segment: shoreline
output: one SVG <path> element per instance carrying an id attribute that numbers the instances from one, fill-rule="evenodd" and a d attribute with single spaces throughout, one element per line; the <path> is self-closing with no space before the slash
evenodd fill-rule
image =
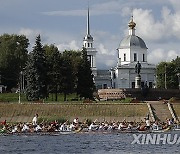
<path id="1" fill-rule="evenodd" d="M 54 103 L 27 103 L 20 104 L 14 103 L 0 103 L 0 121 L 6 120 L 11 123 L 18 122 L 31 122 L 33 117 L 37 112 L 42 121 L 44 119 L 48 121 L 58 120 L 73 120 L 73 118 L 77 117 L 82 121 L 86 119 L 102 121 L 106 120 L 109 121 L 115 120 L 116 121 L 122 121 L 126 118 L 126 121 L 135 121 L 140 122 L 145 119 L 144 118 L 149 112 L 148 108 L 146 103 L 117 103 L 119 102 L 111 103 L 106 102 L 100 103 L 71 103 L 67 102 L 69 103 L 60 103 L 62 104 Z M 173 104 L 177 114 L 179 118 L 180 116 L 180 104 L 176 103 L 178 104 Z"/>

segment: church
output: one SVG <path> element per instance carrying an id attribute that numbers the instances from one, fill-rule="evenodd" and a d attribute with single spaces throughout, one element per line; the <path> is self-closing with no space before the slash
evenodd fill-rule
<path id="1" fill-rule="evenodd" d="M 112 68 L 108 70 L 98 70 L 96 66 L 96 56 L 97 52 L 93 45 L 93 38 L 90 33 L 90 17 L 89 10 L 88 8 L 87 19 L 87 33 L 84 38 L 83 42 L 83 46 L 86 48 L 88 57 L 90 61 L 91 65 L 92 72 L 94 76 L 94 81 L 97 89 L 105 89 L 109 88 L 116 89 L 135 88 L 135 78 L 136 76 L 135 67 L 138 62 L 141 64 L 141 69 L 140 73 L 141 77 L 141 87 L 144 87 L 145 83 L 149 88 L 153 88 L 155 87 L 156 79 L 155 70 L 156 66 L 152 64 L 149 64 L 147 60 L 147 49 L 148 49 L 145 43 L 142 38 L 136 36 L 135 31 L 136 24 L 133 20 L 133 16 L 132 16 L 128 25 L 129 35 L 123 38 L 119 45 L 118 49 L 118 58 L 117 65 Z"/>

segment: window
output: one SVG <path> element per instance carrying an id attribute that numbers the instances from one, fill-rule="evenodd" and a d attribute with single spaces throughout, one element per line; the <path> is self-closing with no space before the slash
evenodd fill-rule
<path id="1" fill-rule="evenodd" d="M 145 62 L 145 54 L 143 54 L 143 62 Z"/>
<path id="2" fill-rule="evenodd" d="M 126 54 L 124 54 L 124 61 L 126 61 Z"/>
<path id="3" fill-rule="evenodd" d="M 92 44 L 91 42 L 91 47 L 93 47 Z"/>
<path id="4" fill-rule="evenodd" d="M 134 61 L 137 61 L 137 53 L 134 53 Z"/>
<path id="5" fill-rule="evenodd" d="M 90 43 L 88 43 L 88 47 L 90 47 Z"/>
<path id="6" fill-rule="evenodd" d="M 89 62 L 91 63 L 91 56 L 89 54 L 87 57 Z"/>
<path id="7" fill-rule="evenodd" d="M 91 62 L 90 60 L 91 63 L 91 67 L 93 67 L 93 56 L 91 56 Z"/>
<path id="8" fill-rule="evenodd" d="M 135 82 L 132 82 L 132 88 L 135 88 Z"/>

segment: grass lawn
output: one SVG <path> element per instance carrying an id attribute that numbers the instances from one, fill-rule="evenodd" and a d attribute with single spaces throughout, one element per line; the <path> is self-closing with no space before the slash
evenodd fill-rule
<path id="1" fill-rule="evenodd" d="M 0 102 L 11 102 L 13 103 L 18 102 L 19 98 L 19 94 L 17 93 L 0 93 Z M 44 101 L 47 102 L 55 102 L 55 95 L 53 94 L 49 94 L 49 97 Z M 70 94 L 68 95 L 67 96 L 67 101 L 71 101 L 71 100 L 76 98 L 76 94 Z M 58 94 L 58 102 L 63 102 L 64 100 L 64 95 L 62 94 Z M 21 94 L 20 97 L 21 95 L 20 99 L 21 97 L 21 102 L 28 102 L 28 100 L 26 98 L 25 94 Z"/>
<path id="2" fill-rule="evenodd" d="M 14 103 L 18 103 L 19 99 L 19 94 L 17 93 L 0 93 L 0 102 L 4 102 L 7 103 L 5 102 Z M 55 99 L 55 95 L 53 94 L 49 94 L 49 96 L 46 100 L 45 98 L 45 103 L 59 103 L 64 103 L 64 95 L 62 94 L 58 94 L 58 101 L 56 102 Z M 74 92 L 73 94 L 71 94 L 67 95 L 67 101 L 65 102 L 74 103 L 82 103 L 83 101 L 78 100 L 78 98 Z M 123 100 L 111 101 L 101 101 L 97 103 L 130 103 L 132 99 L 133 98 L 127 98 Z M 21 98 L 21 103 L 29 103 L 31 102 L 27 100 L 25 94 L 21 94 L 20 97 L 21 95 L 20 100 Z"/>

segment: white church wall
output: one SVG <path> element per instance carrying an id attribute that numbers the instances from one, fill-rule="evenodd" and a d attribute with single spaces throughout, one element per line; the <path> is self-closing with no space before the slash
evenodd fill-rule
<path id="1" fill-rule="evenodd" d="M 118 69 L 117 74 L 118 72 L 118 76 L 117 79 L 118 83 L 117 88 L 128 88 L 129 86 L 129 76 L 130 78 L 129 73 L 129 69 Z"/>
<path id="2" fill-rule="evenodd" d="M 119 49 L 119 58 L 121 58 L 121 65 L 128 64 L 130 62 L 130 49 L 129 48 L 126 48 L 126 49 Z M 124 54 L 126 55 L 126 58 L 124 59 Z M 125 61 L 124 61 L 125 60 Z"/>
<path id="3" fill-rule="evenodd" d="M 143 62 L 143 53 L 144 55 L 144 59 L 145 57 L 144 61 L 147 62 L 147 50 L 145 49 L 135 47 L 131 47 L 131 52 L 130 59 L 131 57 L 131 62 L 134 62 L 134 54 L 138 55 L 137 56 L 137 57 L 136 61 Z"/>
<path id="4" fill-rule="evenodd" d="M 115 78 L 116 85 L 115 83 L 117 89 L 118 88 L 134 88 L 133 85 L 134 83 L 135 85 L 135 77 L 138 75 L 135 73 L 135 69 L 131 67 L 132 68 L 125 68 L 119 67 L 119 68 L 115 70 L 116 74 L 116 80 Z M 149 86 L 149 82 L 152 82 L 150 83 L 154 84 L 154 79 L 155 69 L 153 68 L 143 68 L 145 69 L 141 69 L 141 74 L 140 72 L 141 78 L 142 85 L 143 85 L 147 82 Z"/>

